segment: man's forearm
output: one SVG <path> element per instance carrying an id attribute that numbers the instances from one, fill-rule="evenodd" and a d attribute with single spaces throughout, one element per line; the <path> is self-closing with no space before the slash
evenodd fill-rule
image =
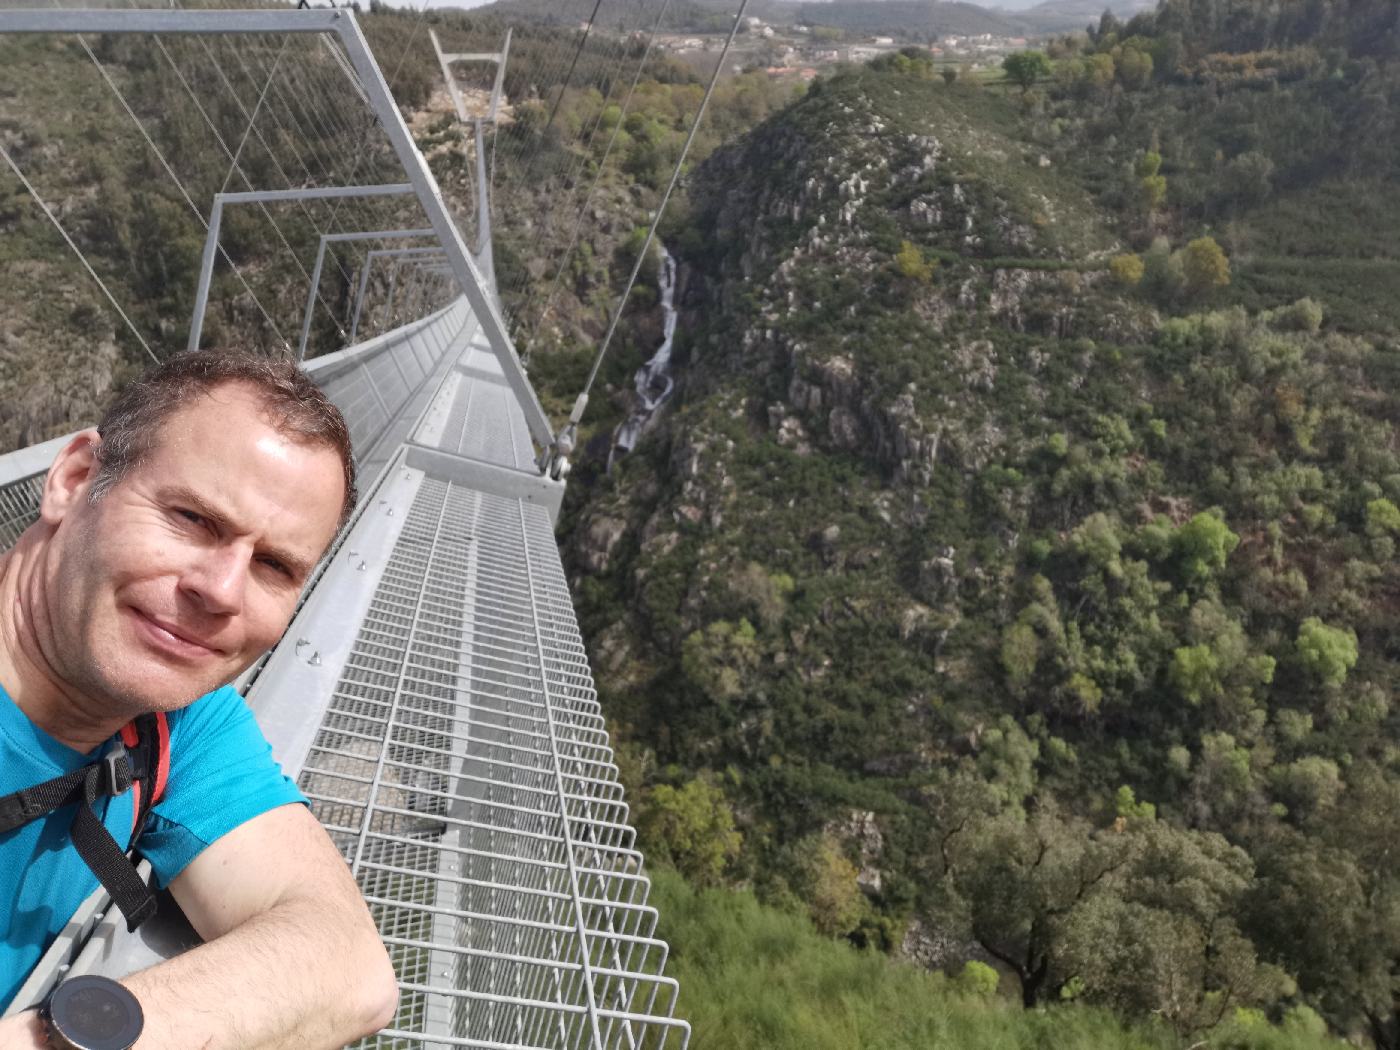
<path id="1" fill-rule="evenodd" d="M 174 897 L 206 943 L 169 961 L 121 980 L 141 1001 L 146 1024 L 137 1050 L 253 1050 L 339 1048 L 388 1024 L 398 998 L 395 977 L 373 921 L 341 854 L 304 805 L 284 805 L 247 821 L 202 850 L 169 885 Z M 0 1023 L 0 1050 L 25 1046 L 36 1022 L 33 1017 Z"/>
<path id="2" fill-rule="evenodd" d="M 391 1016 L 397 996 L 382 944 L 357 926 L 347 929 L 343 912 L 306 898 L 279 905 L 211 942 L 122 981 L 142 1002 L 147 1024 L 137 1050 L 218 1050 L 341 1047 L 386 1025 Z"/>
<path id="3" fill-rule="evenodd" d="M 281 905 L 217 939 L 152 968 L 122 979 L 142 1004 L 146 1024 L 136 1050 L 281 1050 L 341 1047 L 384 1026 L 392 1015 L 395 997 L 382 946 L 359 930 L 336 929 L 345 917 L 312 901 L 301 900 Z M 45 1027 L 34 1010 L 0 1022 L 0 1046 L 5 1050 L 47 1049 Z"/>

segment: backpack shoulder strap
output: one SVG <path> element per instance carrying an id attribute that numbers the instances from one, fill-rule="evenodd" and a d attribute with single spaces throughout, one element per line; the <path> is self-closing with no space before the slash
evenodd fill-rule
<path id="1" fill-rule="evenodd" d="M 9 831 L 64 806 L 77 803 L 70 831 L 73 846 L 128 920 L 128 929 L 132 931 L 156 911 L 156 899 L 128 856 L 152 808 L 166 792 L 169 768 L 169 726 L 164 712 L 139 717 L 120 731 L 120 740 L 97 760 L 75 771 L 0 798 L 0 833 Z M 133 834 L 124 851 L 93 810 L 98 798 L 118 795 L 133 789 Z"/>
<path id="2" fill-rule="evenodd" d="M 9 794 L 0 798 L 0 833 L 9 832 L 57 809 L 81 800 L 84 782 L 89 767 L 84 767 L 72 772 Z"/>

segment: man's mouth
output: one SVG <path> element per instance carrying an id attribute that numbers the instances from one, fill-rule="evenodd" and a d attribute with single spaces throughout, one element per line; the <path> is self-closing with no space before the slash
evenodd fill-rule
<path id="1" fill-rule="evenodd" d="M 159 649 L 182 658 L 201 658 L 223 654 L 221 649 L 191 632 L 133 607 L 128 606 L 143 636 Z"/>

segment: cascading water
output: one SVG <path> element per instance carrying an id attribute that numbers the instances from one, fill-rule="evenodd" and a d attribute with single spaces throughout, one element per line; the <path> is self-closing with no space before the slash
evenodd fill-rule
<path id="1" fill-rule="evenodd" d="M 615 431 L 608 466 L 610 471 L 614 458 L 632 450 L 647 424 L 670 396 L 674 383 L 670 373 L 670 360 L 678 315 L 673 303 L 676 283 L 676 261 L 663 246 L 659 286 L 664 319 L 663 326 L 664 339 L 658 350 L 635 375 L 635 387 L 639 402 L 626 420 Z"/>

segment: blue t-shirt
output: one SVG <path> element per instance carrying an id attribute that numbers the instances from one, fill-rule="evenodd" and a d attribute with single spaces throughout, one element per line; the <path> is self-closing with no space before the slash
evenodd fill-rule
<path id="1" fill-rule="evenodd" d="M 253 817 L 284 804 L 306 801 L 293 782 L 283 775 L 248 707 L 233 688 L 225 686 L 170 714 L 170 767 L 164 799 L 154 808 L 139 842 L 140 852 L 150 860 L 159 886 L 165 887 L 208 845 Z M 8 1004 L 36 962 L 84 899 L 99 883 L 72 845 L 69 835 L 75 806 L 69 806 L 0 836 L 0 1007 Z M 82 767 L 112 746 L 117 738 L 84 756 L 36 727 L 0 687 L 0 797 Z M 133 820 L 132 791 L 95 802 L 95 809 L 120 846 L 129 843 Z"/>

